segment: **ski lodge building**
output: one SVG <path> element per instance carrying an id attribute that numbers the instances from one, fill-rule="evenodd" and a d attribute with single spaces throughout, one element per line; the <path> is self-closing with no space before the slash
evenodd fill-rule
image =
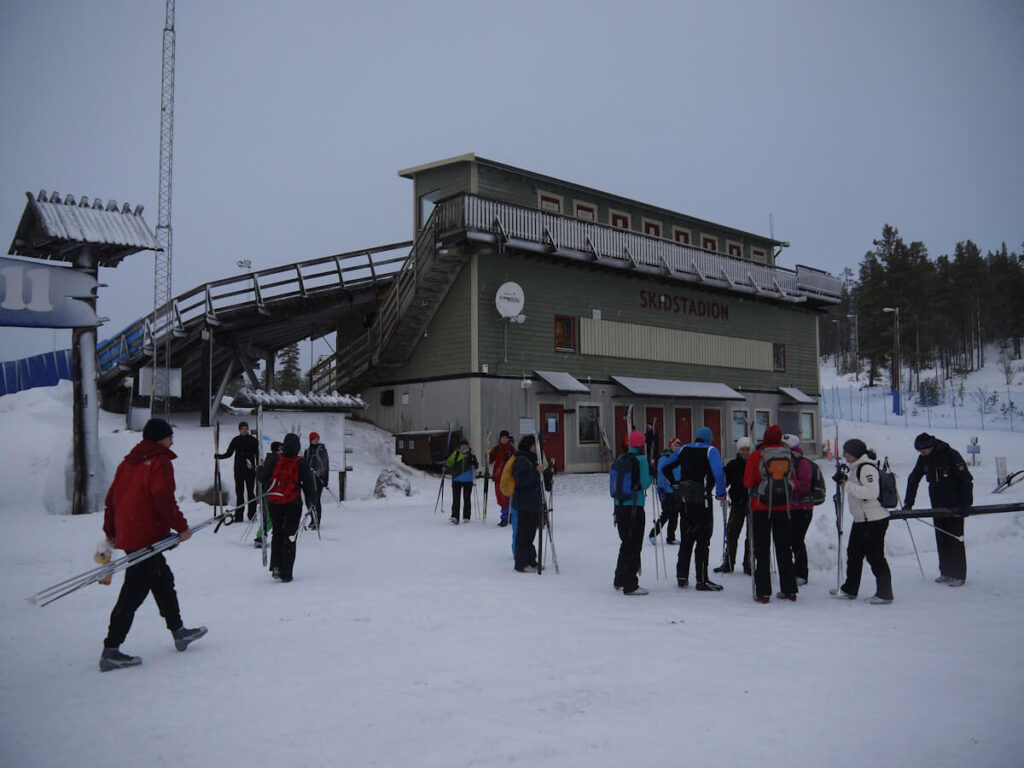
<path id="1" fill-rule="evenodd" d="M 817 317 L 840 297 L 840 283 L 834 276 L 810 267 L 781 268 L 775 262 L 786 243 L 468 154 L 399 171 L 413 186 L 413 243 L 411 252 L 372 308 L 348 315 L 338 325 L 338 352 L 314 369 L 314 389 L 360 392 L 368 407 L 361 417 L 397 434 L 456 427 L 479 455 L 486 453 L 504 428 L 520 438 L 520 419 L 532 419 L 543 436 L 545 451 L 565 471 L 600 471 L 605 441 L 617 450 L 626 441 L 628 409 L 638 429 L 655 423 L 661 448 L 673 435 L 689 442 L 698 427 L 708 425 L 724 457 L 732 457 L 739 436 L 759 438 L 770 423 L 800 435 L 808 455 L 822 452 Z"/>

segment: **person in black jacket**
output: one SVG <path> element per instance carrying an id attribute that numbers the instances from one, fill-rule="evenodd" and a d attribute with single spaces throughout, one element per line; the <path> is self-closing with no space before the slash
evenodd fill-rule
<path id="1" fill-rule="evenodd" d="M 239 434 L 230 441 L 227 451 L 214 456 L 218 460 L 234 457 L 234 476 L 236 500 L 236 508 L 233 522 L 242 522 L 243 508 L 247 508 L 248 520 L 254 520 L 256 511 L 255 490 L 256 471 L 259 461 L 259 444 L 257 438 L 249 433 L 248 424 L 244 421 L 239 423 Z"/>
<path id="2" fill-rule="evenodd" d="M 326 446 L 320 442 L 320 434 L 314 431 L 309 433 L 309 444 L 303 455 L 316 479 L 314 503 L 311 507 L 312 514 L 311 529 L 315 529 L 319 527 L 322 517 L 321 493 L 323 489 L 328 487 L 330 461 Z"/>
<path id="3" fill-rule="evenodd" d="M 544 505 L 541 472 L 538 465 L 537 448 L 534 435 L 526 435 L 520 439 L 512 471 L 515 482 L 515 489 L 511 502 L 512 507 L 517 511 L 517 520 L 514 569 L 518 572 L 536 572 L 538 566 L 536 549 L 533 542 L 538 530 Z"/>
<path id="4" fill-rule="evenodd" d="M 737 455 L 725 465 L 724 469 L 729 498 L 729 513 L 726 532 L 728 548 L 721 565 L 713 569 L 715 573 L 730 573 L 734 570 L 739 537 L 747 518 L 748 513 L 749 489 L 744 486 L 744 475 L 747 461 L 751 451 L 751 442 L 749 437 L 741 437 L 737 442 Z M 750 559 L 749 530 L 745 538 L 742 562 L 743 573 L 747 575 L 751 575 Z"/>
<path id="5" fill-rule="evenodd" d="M 300 440 L 297 434 L 290 433 L 284 436 L 281 454 L 269 455 L 262 469 L 261 483 L 270 489 L 267 495 L 269 501 L 272 531 L 270 563 L 269 567 L 274 578 L 286 583 L 292 581 L 296 549 L 296 541 L 301 520 L 303 497 L 310 508 L 315 496 L 315 479 L 305 459 L 300 456 Z"/>
<path id="6" fill-rule="evenodd" d="M 966 553 L 963 539 L 964 527 L 964 516 L 968 515 L 973 504 L 973 479 L 962 456 L 948 444 L 927 433 L 921 433 L 915 440 L 914 446 L 920 455 L 908 478 L 903 509 L 912 509 L 921 478 L 925 477 L 928 481 L 931 506 L 957 508 L 961 516 L 934 518 L 934 523 L 940 574 L 935 581 L 954 587 L 962 586 L 966 579 Z"/>

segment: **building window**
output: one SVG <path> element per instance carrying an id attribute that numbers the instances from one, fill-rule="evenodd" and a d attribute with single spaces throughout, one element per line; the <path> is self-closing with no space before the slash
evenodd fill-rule
<path id="1" fill-rule="evenodd" d="M 428 220 L 441 194 L 440 190 L 433 190 L 433 191 L 420 195 L 418 200 L 417 217 L 417 228 L 421 230 Z"/>
<path id="2" fill-rule="evenodd" d="M 577 405 L 578 425 L 578 438 L 580 444 L 598 444 L 600 441 L 600 406 L 592 405 Z"/>
<path id="3" fill-rule="evenodd" d="M 673 227 L 673 240 L 679 244 L 690 245 L 692 241 L 691 238 L 691 234 L 690 230 L 677 227 Z"/>
<path id="4" fill-rule="evenodd" d="M 754 439 L 755 443 L 759 443 L 763 440 L 765 432 L 770 424 L 770 411 L 762 410 L 756 410 L 754 422 Z"/>
<path id="5" fill-rule="evenodd" d="M 751 258 L 755 263 L 766 264 L 767 262 L 767 254 L 765 250 L 757 248 L 751 248 Z"/>
<path id="6" fill-rule="evenodd" d="M 741 243 L 731 241 L 727 241 L 727 255 L 737 258 L 742 258 L 743 252 Z"/>
<path id="7" fill-rule="evenodd" d="M 393 406 L 395 401 L 395 393 L 393 389 L 380 390 L 380 406 Z"/>
<path id="8" fill-rule="evenodd" d="M 623 212 L 609 209 L 609 221 L 611 226 L 626 229 L 631 229 L 629 214 Z"/>
<path id="9" fill-rule="evenodd" d="M 718 251 L 718 238 L 710 235 L 702 234 L 701 237 L 701 247 L 706 250 L 714 251 Z"/>
<path id="10" fill-rule="evenodd" d="M 815 440 L 814 419 L 814 412 L 800 412 L 800 435 L 801 441 L 805 441 L 809 442 Z"/>
<path id="11" fill-rule="evenodd" d="M 746 410 L 732 410 L 732 438 L 734 442 L 743 437 L 748 436 L 748 414 Z"/>
<path id="12" fill-rule="evenodd" d="M 642 221 L 643 233 L 650 236 L 659 238 L 662 237 L 662 226 L 660 222 L 654 221 L 644 218 Z"/>
<path id="13" fill-rule="evenodd" d="M 556 351 L 575 352 L 576 348 L 575 323 L 575 317 L 559 315 L 555 315 L 554 320 L 554 347 Z"/>
<path id="14" fill-rule="evenodd" d="M 786 372 L 786 351 L 785 344 L 779 343 L 773 343 L 773 370 L 776 372 Z"/>
<path id="15" fill-rule="evenodd" d="M 587 221 L 596 222 L 597 220 L 597 206 L 592 204 L 579 202 L 578 201 L 574 203 L 574 214 L 576 218 Z"/>
<path id="16" fill-rule="evenodd" d="M 563 197 L 551 193 L 538 190 L 538 208 L 543 211 L 561 214 L 563 209 Z"/>

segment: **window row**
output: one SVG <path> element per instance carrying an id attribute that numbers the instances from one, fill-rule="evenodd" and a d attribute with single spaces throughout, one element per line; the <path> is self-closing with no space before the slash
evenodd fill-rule
<path id="1" fill-rule="evenodd" d="M 715 235 L 699 232 L 699 242 L 695 240 L 691 229 L 673 225 L 671 229 L 671 241 L 685 245 L 698 245 L 702 249 L 723 253 L 736 258 L 743 258 L 743 246 L 740 242 L 721 238 Z M 570 214 L 565 208 L 563 196 L 548 192 L 538 191 L 538 206 L 541 210 L 559 214 Z M 586 221 L 598 223 L 598 205 L 575 200 L 571 216 Z M 641 217 L 639 231 L 646 235 L 659 238 L 667 238 L 668 228 L 663 227 L 662 222 L 646 217 Z M 608 213 L 608 224 L 614 227 L 633 230 L 631 213 L 609 208 Z M 767 248 L 751 246 L 751 261 L 764 264 L 768 263 Z"/>

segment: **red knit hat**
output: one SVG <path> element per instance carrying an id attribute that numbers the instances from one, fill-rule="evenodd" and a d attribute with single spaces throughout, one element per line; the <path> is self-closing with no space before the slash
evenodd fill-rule
<path id="1" fill-rule="evenodd" d="M 645 447 L 645 439 L 644 434 L 637 430 L 633 430 L 629 437 L 629 447 Z"/>
<path id="2" fill-rule="evenodd" d="M 314 431 L 309 434 L 309 437 L 310 441 L 315 440 L 319 441 L 320 437 L 319 433 L 318 433 Z"/>
<path id="3" fill-rule="evenodd" d="M 782 438 L 782 429 L 777 425 L 771 425 L 765 431 L 763 439 L 763 443 L 773 445 L 780 445 Z"/>

